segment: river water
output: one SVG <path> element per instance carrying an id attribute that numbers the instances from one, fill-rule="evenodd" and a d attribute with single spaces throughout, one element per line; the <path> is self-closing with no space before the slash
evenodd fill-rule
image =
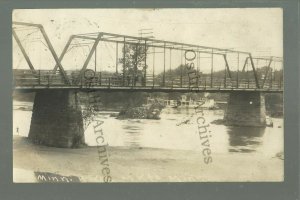
<path id="1" fill-rule="evenodd" d="M 110 146 L 120 146 L 140 148 L 144 147 L 170 149 L 177 149 L 201 151 L 201 144 L 197 130 L 196 116 L 193 109 L 182 109 L 166 108 L 161 111 L 160 120 L 138 119 L 125 119 L 121 120 L 110 116 L 114 112 L 102 111 L 97 113 L 97 117 L 102 119 L 105 123 L 101 125 L 106 140 Z M 212 121 L 223 118 L 224 110 L 204 110 L 204 116 L 206 123 L 209 123 L 209 130 L 211 135 L 210 140 L 210 148 L 213 153 L 233 153 L 237 152 L 248 153 L 262 153 L 271 156 L 283 151 L 283 118 L 272 118 L 274 126 L 265 128 L 249 127 L 229 127 L 222 125 L 210 124 Z M 14 101 L 13 120 L 13 134 L 27 137 L 29 132 L 32 110 L 32 103 L 26 102 Z M 92 146 L 96 146 L 96 140 L 92 124 L 85 130 L 85 140 L 88 145 Z M 188 120 L 188 123 L 180 123 Z"/>

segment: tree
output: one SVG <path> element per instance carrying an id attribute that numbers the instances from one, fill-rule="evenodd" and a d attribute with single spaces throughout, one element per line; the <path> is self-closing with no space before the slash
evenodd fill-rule
<path id="1" fill-rule="evenodd" d="M 119 63 L 121 63 L 124 65 L 124 59 L 125 59 L 125 66 L 124 66 L 123 67 L 123 75 L 125 79 L 123 83 L 127 83 L 127 85 L 132 85 L 136 86 L 136 85 L 140 80 L 140 83 L 144 86 L 146 82 L 146 71 L 147 69 L 146 60 L 148 48 L 143 44 L 139 42 L 140 43 L 132 44 L 125 44 L 125 54 L 124 51 L 124 47 L 122 51 L 125 56 L 125 57 L 119 59 Z"/>

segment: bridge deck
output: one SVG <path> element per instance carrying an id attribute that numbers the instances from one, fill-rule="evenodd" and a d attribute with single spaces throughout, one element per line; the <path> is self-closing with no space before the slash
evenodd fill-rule
<path id="1" fill-rule="evenodd" d="M 204 75 L 192 80 L 185 76 L 178 77 L 170 76 L 161 77 L 159 76 L 136 77 L 136 79 L 128 76 L 124 79 L 121 74 L 97 74 L 91 78 L 83 77 L 80 79 L 72 73 L 68 75 L 70 81 L 69 85 L 65 83 L 60 74 L 55 74 L 47 72 L 40 72 L 37 74 L 33 74 L 29 70 L 24 71 L 14 71 L 14 83 L 15 89 L 20 90 L 61 89 L 80 89 L 85 90 L 89 89 L 119 91 L 127 91 L 168 92 L 205 92 L 203 91 L 212 92 L 246 91 L 278 92 L 282 92 L 283 90 L 282 80 L 274 80 L 265 85 L 261 88 L 257 88 L 255 80 L 239 79 L 240 80 L 232 79 L 217 78 L 211 79 L 211 76 Z"/>
<path id="2" fill-rule="evenodd" d="M 36 91 L 46 89 L 56 89 L 77 90 L 89 90 L 110 91 L 114 91 L 139 92 L 137 91 L 144 92 L 180 92 L 184 93 L 189 92 L 221 92 L 225 93 L 235 91 L 246 92 L 250 92 L 257 91 L 267 93 L 281 93 L 284 91 L 281 89 L 264 89 L 232 88 L 199 88 L 171 88 L 163 87 L 165 88 L 147 87 L 112 87 L 98 86 L 87 88 L 88 87 L 68 86 L 23 86 L 21 87 L 17 86 L 13 88 L 16 90 L 25 90 Z"/>

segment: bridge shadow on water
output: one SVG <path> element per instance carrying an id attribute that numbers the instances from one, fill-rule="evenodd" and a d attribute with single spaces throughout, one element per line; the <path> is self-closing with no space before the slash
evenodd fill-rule
<path id="1" fill-rule="evenodd" d="M 228 151 L 231 152 L 237 152 L 244 153 L 255 152 L 262 145 L 263 141 L 263 136 L 265 132 L 265 127 L 240 127 L 231 126 L 227 127 L 227 133 L 229 136 L 229 147 Z"/>

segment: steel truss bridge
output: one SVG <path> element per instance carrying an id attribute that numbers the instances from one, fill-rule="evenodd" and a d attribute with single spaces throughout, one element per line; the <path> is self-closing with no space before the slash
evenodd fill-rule
<path id="1" fill-rule="evenodd" d="M 42 25 L 22 22 L 13 22 L 13 26 L 12 30 L 13 36 L 27 63 L 29 68 L 24 70 L 18 69 L 14 69 L 14 79 L 15 89 L 28 89 L 32 90 L 47 89 L 84 89 L 91 88 L 100 90 L 149 91 L 164 91 L 168 92 L 173 91 L 187 92 L 192 91 L 218 91 L 222 92 L 235 91 L 248 91 L 279 92 L 283 92 L 283 59 L 279 57 L 253 57 L 251 53 L 229 49 L 216 48 L 154 39 L 145 37 L 138 37 L 102 32 L 79 34 L 70 36 L 61 54 L 58 56 L 45 30 Z M 39 30 L 55 62 L 53 69 L 47 70 L 37 70 L 38 66 L 34 66 L 28 53 L 29 50 L 24 47 L 23 42 L 17 33 L 25 28 L 28 29 L 32 28 Z M 96 71 L 88 68 L 89 64 L 94 56 L 95 67 L 97 62 L 97 48 L 101 42 L 106 42 L 114 44 L 116 49 L 115 58 L 115 73 L 108 73 L 104 71 Z M 66 54 L 73 48 L 77 48 L 88 44 L 91 46 L 80 70 L 65 70 L 62 63 Z M 180 53 L 181 64 L 174 73 L 176 68 L 172 68 L 172 52 Z M 201 55 L 205 55 L 207 60 L 205 68 L 209 67 L 209 73 L 204 73 L 203 68 L 200 64 Z M 155 74 L 158 65 L 155 59 L 156 55 L 161 55 L 162 59 L 161 73 Z M 223 62 L 223 69 L 216 72 L 216 65 L 215 61 L 216 57 Z M 263 67 L 257 64 L 263 62 Z M 128 55 L 131 50 L 133 55 Z M 280 67 L 275 69 L 275 64 Z M 235 62 L 231 61 L 234 56 Z M 118 52 L 122 49 L 122 53 Z"/>

